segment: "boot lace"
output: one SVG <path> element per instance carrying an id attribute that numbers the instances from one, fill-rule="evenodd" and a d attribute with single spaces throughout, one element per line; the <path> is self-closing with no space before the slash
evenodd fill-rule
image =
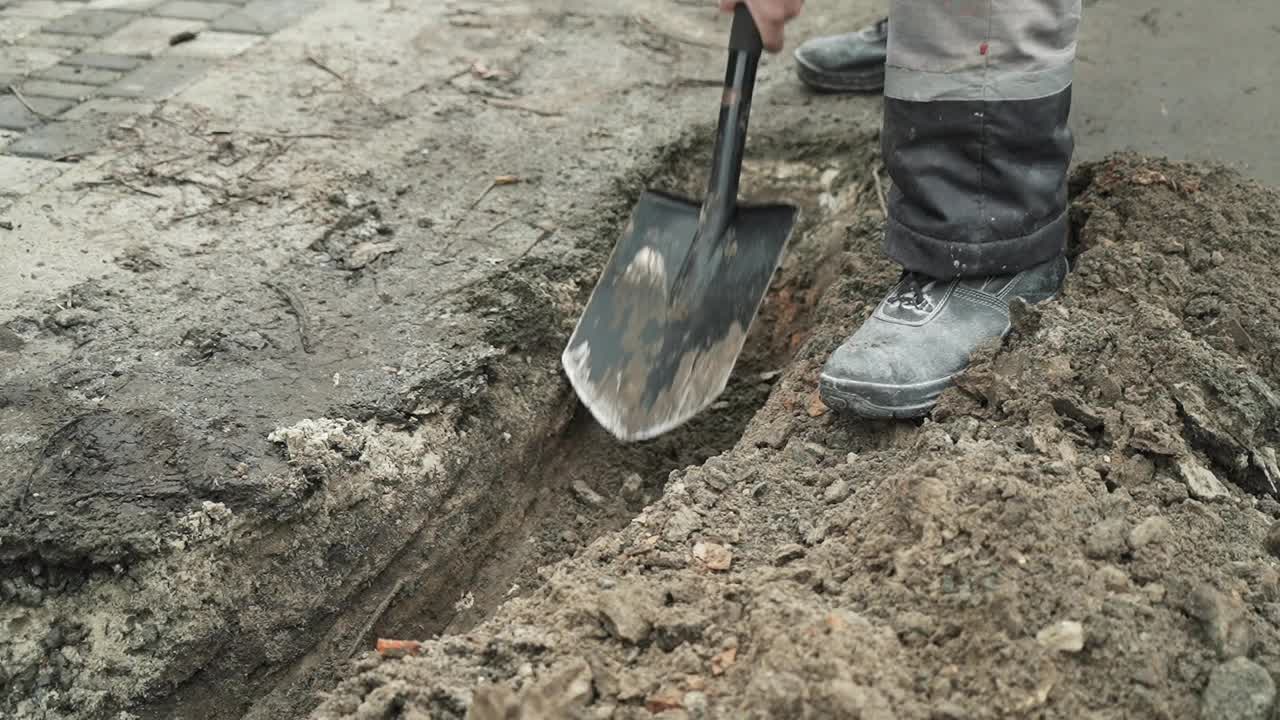
<path id="1" fill-rule="evenodd" d="M 929 304 L 926 293 L 934 287 L 936 280 L 920 273 L 905 270 L 893 295 L 890 299 L 890 303 L 905 307 L 926 308 Z"/>

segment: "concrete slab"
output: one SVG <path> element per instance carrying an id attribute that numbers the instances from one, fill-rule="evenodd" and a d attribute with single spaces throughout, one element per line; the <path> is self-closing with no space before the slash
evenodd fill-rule
<path id="1" fill-rule="evenodd" d="M 223 16 L 213 23 L 213 29 L 221 31 L 241 33 L 270 34 L 280 31 L 321 5 L 318 0 L 253 0 L 241 8 Z"/>
<path id="2" fill-rule="evenodd" d="M 220 2 L 206 2 L 202 0 L 170 0 L 152 10 L 152 14 L 158 17 L 204 20 L 209 21 L 214 20 L 237 8 L 238 6 Z"/>
<path id="3" fill-rule="evenodd" d="M 0 195 L 13 196 L 23 196 L 34 192 L 47 183 L 57 178 L 67 169 L 69 165 L 36 159 L 0 155 Z"/>
<path id="4" fill-rule="evenodd" d="M 1116 150 L 1131 150 L 1172 158 L 1226 163 L 1269 183 L 1280 183 L 1280 92 L 1275 77 L 1280 41 L 1280 4 L 1270 0 L 1228 0 L 1212 3 L 1182 0 L 1140 4 L 1099 0 L 1084 10 L 1074 97 L 1073 126 L 1078 136 L 1078 156 L 1080 160 L 1096 159 Z"/>
<path id="5" fill-rule="evenodd" d="M 26 1 L 12 4 L 0 11 L 0 15 L 43 19 L 48 20 L 57 19 L 84 9 L 83 3 L 72 0 L 24 0 Z"/>
<path id="6" fill-rule="evenodd" d="M 133 19 L 123 27 L 88 48 L 90 52 L 119 55 L 146 56 L 158 55 L 170 47 L 170 39 L 181 33 L 198 32 L 204 29 L 207 24 L 202 21 L 152 17 L 141 17 Z"/>
<path id="7" fill-rule="evenodd" d="M 59 64 L 41 71 L 35 75 L 38 79 L 97 86 L 109 85 L 120 77 L 120 72 L 67 64 Z"/>
<path id="8" fill-rule="evenodd" d="M 64 113 L 61 118 L 68 120 L 77 120 L 89 118 L 124 118 L 134 116 L 150 114 L 156 107 L 156 103 L 116 98 L 96 98 L 80 104 Z"/>
<path id="9" fill-rule="evenodd" d="M 25 130 L 36 126 L 71 107 L 74 103 L 70 101 L 53 98 L 34 97 L 26 98 L 25 104 L 16 97 L 10 94 L 0 95 L 0 128 L 12 130 Z M 28 104 L 40 114 L 33 113 L 27 108 Z"/>
<path id="10" fill-rule="evenodd" d="M 22 84 L 22 92 L 29 97 L 44 97 L 65 99 L 78 102 L 93 96 L 99 90 L 96 86 L 84 84 L 35 79 L 29 79 Z"/>
<path id="11" fill-rule="evenodd" d="M 64 64 L 91 68 L 123 72 L 129 71 L 137 68 L 144 62 L 145 58 L 123 55 L 115 55 L 92 52 L 85 52 L 76 54 L 66 59 Z"/>
<path id="12" fill-rule="evenodd" d="M 23 135 L 8 146 L 5 152 L 18 156 L 48 160 L 80 159 L 98 150 L 108 137 L 112 125 L 96 117 L 90 116 L 80 120 L 64 120 L 48 123 Z"/>
<path id="13" fill-rule="evenodd" d="M 263 36 L 250 34 L 212 31 L 201 31 L 194 40 L 170 47 L 163 54 L 172 56 L 195 57 L 217 59 L 236 57 L 264 40 Z"/>
<path id="14" fill-rule="evenodd" d="M 104 96 L 141 98 L 154 100 L 163 99 L 177 92 L 203 75 L 210 65 L 208 61 L 198 58 L 165 56 L 154 60 L 127 74 L 118 81 L 103 90 Z"/>
<path id="15" fill-rule="evenodd" d="M 94 37 L 101 37 L 107 35 L 124 26 L 134 18 L 131 14 L 115 11 L 83 9 L 77 12 L 54 21 L 44 26 L 43 31 L 50 33 L 80 35 Z"/>

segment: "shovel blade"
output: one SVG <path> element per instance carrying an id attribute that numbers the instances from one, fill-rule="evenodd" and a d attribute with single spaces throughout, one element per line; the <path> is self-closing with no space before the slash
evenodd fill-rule
<path id="1" fill-rule="evenodd" d="M 778 266 L 799 211 L 790 205 L 740 205 L 722 240 L 725 250 L 716 262 L 693 266 L 678 288 L 675 281 L 689 255 L 699 224 L 700 205 L 687 199 L 651 191 L 642 194 L 624 234 L 619 241 L 562 356 L 562 364 L 578 396 L 600 424 L 622 441 L 648 440 L 680 426 L 716 400 L 726 386 L 754 318 Z M 692 293 L 679 288 L 698 288 Z"/>

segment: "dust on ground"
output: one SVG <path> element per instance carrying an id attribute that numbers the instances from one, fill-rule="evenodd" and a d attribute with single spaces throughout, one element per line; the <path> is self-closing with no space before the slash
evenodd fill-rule
<path id="1" fill-rule="evenodd" d="M 1279 256 L 1280 195 L 1226 171 L 1122 157 L 1084 167 L 1075 174 L 1073 272 L 1059 302 L 1016 312 L 1015 332 L 999 347 L 987 347 L 933 415 L 922 423 L 861 423 L 838 419 L 813 402 L 814 377 L 827 353 L 868 313 L 894 272 L 879 255 L 875 218 L 856 219 L 838 258 L 842 278 L 823 295 L 811 335 L 732 451 L 672 475 L 662 496 L 619 532 L 609 533 L 547 572 L 546 586 L 502 606 L 493 618 L 468 632 L 427 641 L 417 657 L 361 657 L 357 674 L 331 693 L 314 717 L 544 718 L 749 717 L 978 718 L 1015 717 L 1161 717 L 1270 718 L 1280 666 L 1280 587 L 1276 449 L 1280 442 L 1280 369 L 1272 352 L 1280 338 L 1279 290 L 1269 280 Z"/>

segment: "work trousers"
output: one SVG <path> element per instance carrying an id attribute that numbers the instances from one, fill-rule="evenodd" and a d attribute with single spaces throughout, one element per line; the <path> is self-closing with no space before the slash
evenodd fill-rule
<path id="1" fill-rule="evenodd" d="M 887 253 L 906 268 L 939 278 L 1009 274 L 1053 258 L 1064 250 L 1067 234 L 1067 175 L 1074 144 L 1068 125 L 1077 31 L 1081 15 L 1081 0 L 890 0 L 882 153 L 891 180 L 885 241 Z"/>

